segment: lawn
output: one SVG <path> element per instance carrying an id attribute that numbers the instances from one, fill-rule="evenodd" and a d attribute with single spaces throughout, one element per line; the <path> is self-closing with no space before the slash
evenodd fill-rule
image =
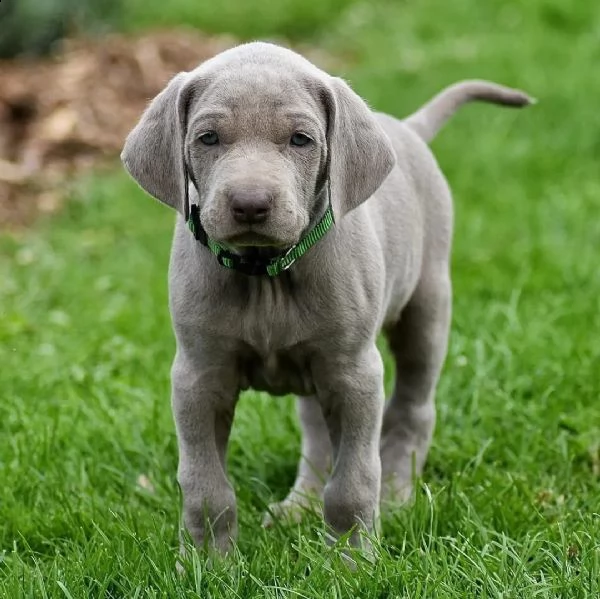
<path id="1" fill-rule="evenodd" d="M 319 521 L 265 531 L 259 524 L 267 503 L 284 496 L 294 477 L 300 439 L 292 399 L 247 392 L 238 406 L 230 450 L 230 472 L 238 497 L 241 534 L 237 553 L 227 562 L 208 565 L 198 556 L 181 578 L 175 574 L 180 496 L 175 479 L 177 452 L 169 399 L 169 369 L 174 350 L 167 305 L 166 275 L 173 214 L 144 195 L 119 167 L 75 182 L 65 211 L 20 234 L 0 237 L 0 598 L 266 597 L 335 598 L 600 597 L 600 107 L 600 5 L 590 2 L 567 5 L 559 0 L 422 2 L 285 1 L 254 11 L 241 2 L 132 1 L 122 17 L 127 29 L 185 21 L 212 31 L 231 31 L 245 39 L 286 35 L 320 47 L 339 58 L 339 71 L 372 106 L 399 116 L 409 113 L 442 86 L 460 78 L 482 77 L 524 88 L 540 100 L 536 106 L 521 112 L 480 105 L 465 108 L 432 144 L 455 196 L 456 224 L 453 260 L 454 310 L 450 348 L 437 396 L 438 422 L 430 457 L 413 506 L 385 516 L 377 563 L 360 562 L 354 574 L 340 564 L 338 550 L 324 548 Z"/>

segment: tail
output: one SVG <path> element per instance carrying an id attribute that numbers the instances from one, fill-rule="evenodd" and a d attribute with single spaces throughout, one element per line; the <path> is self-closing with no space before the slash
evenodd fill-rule
<path id="1" fill-rule="evenodd" d="M 506 87 L 490 82 L 482 80 L 466 80 L 454 84 L 443 90 L 410 116 L 403 121 L 426 142 L 431 141 L 445 123 L 463 104 L 473 101 L 480 101 L 514 107 L 522 107 L 537 103 L 535 99 L 530 97 L 522 91 Z"/>

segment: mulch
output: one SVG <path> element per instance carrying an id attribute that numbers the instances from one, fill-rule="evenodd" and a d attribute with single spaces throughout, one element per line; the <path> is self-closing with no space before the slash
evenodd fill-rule
<path id="1" fill-rule="evenodd" d="M 186 30 L 148 33 L 134 38 L 114 35 L 97 40 L 65 40 L 59 54 L 48 59 L 35 61 L 0 61 L 0 227 L 6 229 L 28 225 L 39 212 L 51 212 L 60 207 L 65 191 L 65 184 L 73 175 L 112 159 L 120 152 L 124 139 L 151 98 L 157 94 L 175 73 L 193 68 L 200 62 L 233 45 L 236 41 L 226 36 L 213 37 Z"/>

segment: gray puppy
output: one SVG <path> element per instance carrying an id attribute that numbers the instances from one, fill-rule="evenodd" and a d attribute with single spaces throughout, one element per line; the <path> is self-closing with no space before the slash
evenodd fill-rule
<path id="1" fill-rule="evenodd" d="M 461 104 L 475 99 L 518 107 L 531 103 L 524 93 L 484 81 L 467 81 L 449 87 L 404 121 L 371 111 L 343 80 L 332 77 L 292 51 L 266 43 L 248 43 L 223 52 L 192 71 L 179 73 L 152 102 L 126 140 L 121 157 L 128 171 L 145 191 L 178 211 L 170 264 L 170 308 L 178 347 L 172 368 L 172 402 L 179 443 L 178 479 L 184 495 L 184 521 L 195 542 L 226 552 L 237 532 L 236 499 L 226 473 L 226 451 L 239 391 L 250 387 L 275 394 L 296 393 L 304 440 L 296 481 L 286 500 L 272 507 L 271 514 L 293 514 L 313 497 L 322 497 L 325 520 L 336 536 L 353 529 L 351 542 L 360 544 L 359 529 L 374 530 L 382 491 L 386 498 L 402 500 L 410 496 L 413 473 L 422 471 L 435 422 L 434 392 L 447 349 L 451 304 L 449 263 L 453 218 L 450 190 L 426 144 Z M 395 362 L 397 379 L 392 396 L 384 407 L 383 363 L 375 342 L 380 331 L 386 334 Z"/>

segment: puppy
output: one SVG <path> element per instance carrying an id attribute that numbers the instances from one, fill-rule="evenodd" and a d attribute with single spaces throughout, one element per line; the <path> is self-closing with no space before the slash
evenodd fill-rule
<path id="1" fill-rule="evenodd" d="M 178 479 L 183 492 L 185 523 L 195 542 L 226 552 L 237 532 L 236 499 L 227 475 L 226 452 L 239 391 L 250 388 L 278 394 L 296 393 L 303 432 L 302 453 L 296 481 L 286 500 L 271 507 L 272 515 L 294 514 L 314 497 L 322 497 L 324 518 L 335 535 L 351 532 L 351 543 L 360 544 L 359 529 L 374 530 L 381 494 L 400 501 L 409 497 L 414 466 L 419 474 L 426 458 L 435 422 L 434 393 L 447 348 L 451 306 L 450 256 L 453 216 L 449 187 L 426 143 L 465 101 L 477 100 L 522 107 L 531 102 L 525 93 L 482 81 L 467 81 L 449 87 L 405 120 L 372 112 L 341 78 L 332 77 L 292 51 L 266 43 L 248 43 L 223 52 L 192 71 L 177 74 L 149 106 L 127 139 L 121 156 L 126 169 L 146 192 L 178 211 L 169 270 L 170 308 L 178 347 L 172 367 L 172 400 L 179 445 Z M 391 398 L 384 402 L 383 363 L 375 342 L 381 331 L 387 336 L 396 367 L 396 382 Z"/>

